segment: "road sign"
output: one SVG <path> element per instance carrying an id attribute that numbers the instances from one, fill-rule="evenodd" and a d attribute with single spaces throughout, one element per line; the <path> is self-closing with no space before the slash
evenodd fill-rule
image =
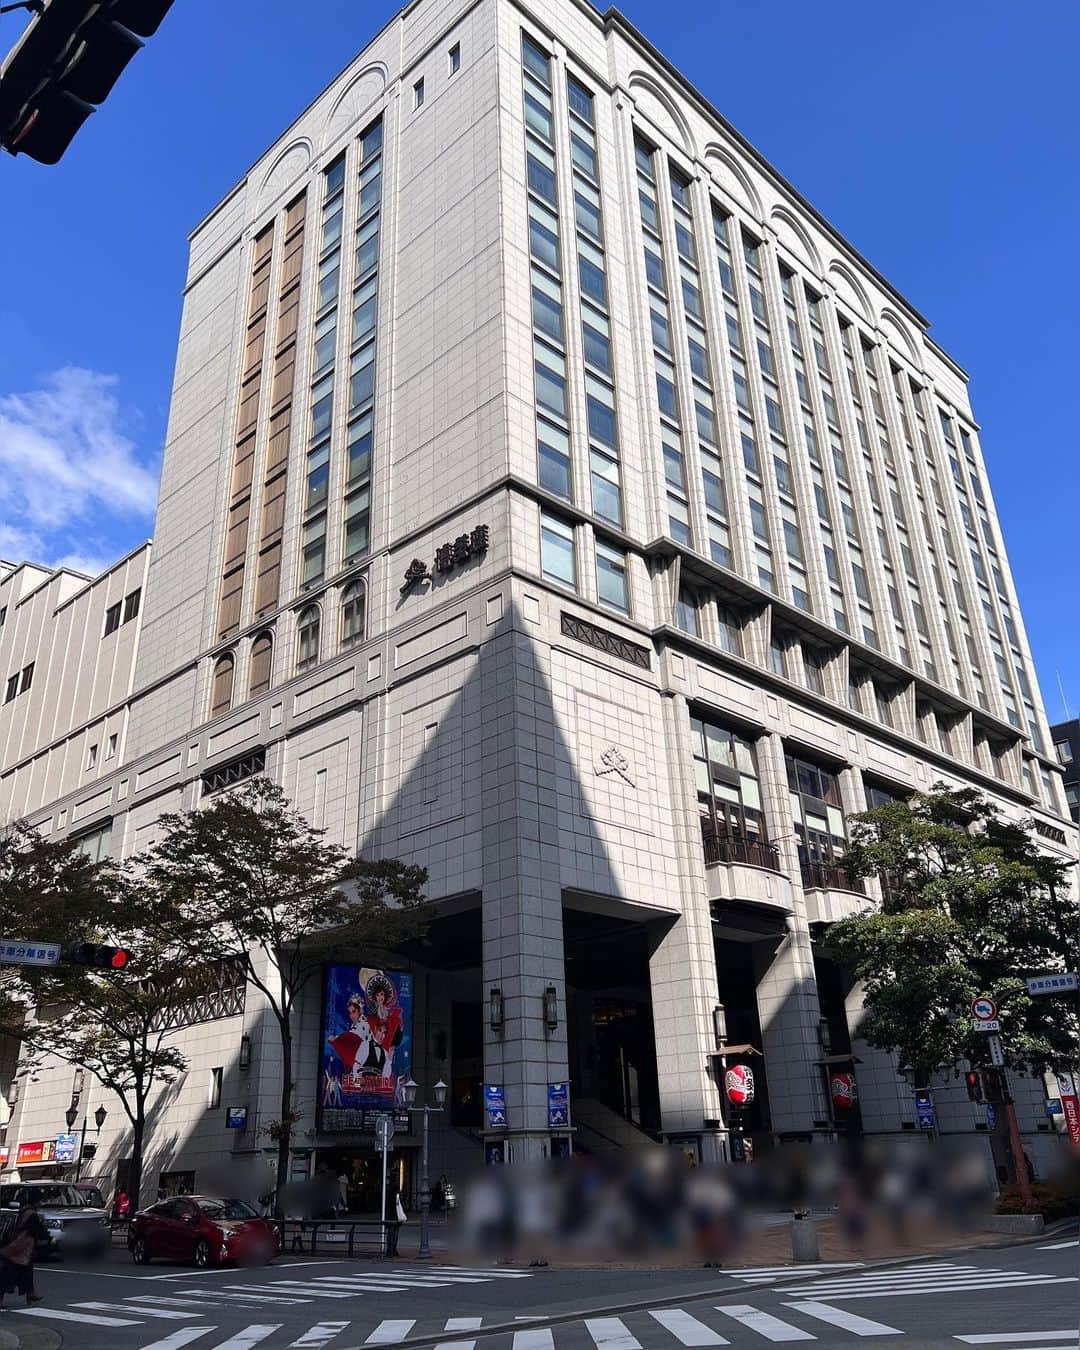
<path id="1" fill-rule="evenodd" d="M 1000 1022 L 997 1018 L 990 1020 L 977 1020 L 972 1022 L 972 1030 L 976 1032 L 991 1033 L 995 1033 L 1001 1030 Z"/>
<path id="2" fill-rule="evenodd" d="M 381 1150 L 389 1149 L 396 1129 L 393 1119 L 389 1116 L 381 1116 L 376 1121 L 375 1127 L 376 1147 Z"/>
<path id="3" fill-rule="evenodd" d="M 1055 973 L 1051 972 L 1026 978 L 1026 984 L 1029 995 L 1035 996 L 1068 992 L 1075 992 L 1080 986 L 1080 979 L 1076 973 L 1070 972 Z"/>
<path id="4" fill-rule="evenodd" d="M 920 1091 L 915 1094 L 915 1107 L 918 1124 L 920 1129 L 932 1131 L 936 1125 L 936 1117 L 933 1102 L 928 1092 Z"/>
<path id="5" fill-rule="evenodd" d="M 0 965 L 9 964 L 42 966 L 46 967 L 58 965 L 60 955 L 60 945 L 56 944 L 6 938 L 0 940 Z"/>
<path id="6" fill-rule="evenodd" d="M 991 1130 L 995 1129 L 997 1122 L 997 1114 L 995 1106 L 991 1103 L 985 1103 L 985 1109 L 987 1126 Z"/>
<path id="7" fill-rule="evenodd" d="M 986 996 L 981 996 L 974 999 L 970 1005 L 972 1016 L 978 1021 L 991 1021 L 997 1018 L 998 1010 L 996 1003 L 990 998 Z"/>
<path id="8" fill-rule="evenodd" d="M 992 1064 L 996 1067 L 1003 1068 L 1005 1064 L 1005 1059 L 1001 1040 L 998 1035 L 991 1035 L 989 1038 L 989 1049 Z"/>

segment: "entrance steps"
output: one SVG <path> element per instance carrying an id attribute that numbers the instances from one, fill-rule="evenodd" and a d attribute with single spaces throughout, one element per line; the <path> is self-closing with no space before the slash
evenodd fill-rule
<path id="1" fill-rule="evenodd" d="M 574 1126 L 574 1148 L 594 1154 L 659 1146 L 653 1137 L 596 1098 L 580 1097 L 572 1101 L 572 1122 Z"/>

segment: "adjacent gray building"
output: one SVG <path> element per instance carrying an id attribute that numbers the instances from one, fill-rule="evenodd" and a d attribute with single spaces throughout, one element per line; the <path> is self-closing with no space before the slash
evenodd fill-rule
<path id="1" fill-rule="evenodd" d="M 1034 818 L 1048 850 L 1075 856 L 1055 757 L 968 398 L 965 373 L 928 335 L 927 322 L 617 11 L 555 0 L 537 10 L 513 0 L 415 0 L 380 32 L 193 231 L 155 539 L 94 580 L 23 564 L 0 569 L 0 813 L 28 818 L 53 836 L 78 834 L 97 854 L 141 851 L 163 812 L 193 806 L 265 770 L 311 819 L 352 850 L 402 857 L 427 867 L 439 903 L 413 979 L 413 1076 L 450 1082 L 450 1108 L 435 1136 L 435 1170 L 454 1174 L 500 1140 L 504 1159 L 575 1147 L 598 1151 L 649 1138 L 716 1159 L 732 1148 L 715 1052 L 752 1065 L 758 1096 L 742 1118 L 759 1152 L 777 1139 L 916 1130 L 912 1086 L 857 1038 L 859 993 L 828 955 L 827 925 L 879 893 L 852 881 L 843 861 L 848 815 L 941 780 L 987 792 L 1014 819 Z M 252 991 L 232 990 L 178 1033 L 191 1067 L 155 1117 L 149 1184 L 182 1185 L 225 1157 L 252 1161 L 268 1141 L 276 1062 Z M 295 1168 L 345 1167 L 369 1204 L 370 1135 L 357 1122 L 329 1129 L 321 1098 L 326 1053 L 318 997 L 303 1012 Z M 62 1065 L 22 1087 L 8 1128 L 9 1169 L 61 1129 L 73 1072 Z M 936 1084 L 938 1119 L 944 1133 L 986 1131 L 986 1114 L 951 1076 Z M 1044 1084 L 1017 1087 L 1027 1145 L 1034 1158 L 1058 1147 L 1043 1113 Z M 111 1183 L 126 1156 L 119 1110 L 111 1110 L 92 1171 Z M 569 1083 L 572 1131 L 549 1123 L 549 1084 Z M 507 1125 L 492 1131 L 482 1108 L 482 1086 L 500 1087 Z M 834 1102 L 836 1074 L 854 1074 L 858 1106 Z M 226 1106 L 247 1106 L 247 1128 L 225 1129 Z"/>

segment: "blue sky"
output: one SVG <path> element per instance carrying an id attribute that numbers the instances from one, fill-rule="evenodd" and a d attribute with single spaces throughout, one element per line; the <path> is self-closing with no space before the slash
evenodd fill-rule
<path id="1" fill-rule="evenodd" d="M 1072 404 L 1078 381 L 1076 233 L 1080 128 L 1075 92 L 1080 8 L 1073 0 L 911 0 L 901 8 L 847 0 L 677 4 L 624 0 L 623 11 L 868 259 L 931 320 L 933 336 L 966 370 L 1049 714 L 1060 718 L 1059 670 L 1074 710 L 1080 701 L 1080 628 L 1076 592 L 1080 480 Z M 399 6 L 382 0 L 178 0 L 160 30 L 54 169 L 3 156 L 0 172 L 0 555 L 98 566 L 152 534 L 154 486 L 167 414 L 189 229 Z M 0 51 L 16 41 L 22 19 L 0 16 Z"/>

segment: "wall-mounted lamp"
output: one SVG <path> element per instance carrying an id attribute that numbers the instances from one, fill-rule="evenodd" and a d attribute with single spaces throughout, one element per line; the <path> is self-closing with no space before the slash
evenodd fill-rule
<path id="1" fill-rule="evenodd" d="M 545 1028 L 549 1031 L 554 1031 L 558 1026 L 559 1021 L 557 991 L 555 985 L 550 985 L 545 988 L 543 999 L 544 1021 Z"/>
<path id="2" fill-rule="evenodd" d="M 727 1040 L 727 1031 L 726 1010 L 723 1004 L 719 1003 L 714 1007 L 712 1015 L 715 1046 L 718 1050 L 725 1045 Z"/>
<path id="3" fill-rule="evenodd" d="M 103 1104 L 96 1109 L 94 1116 L 97 1130 L 99 1133 L 108 1114 L 107 1108 Z"/>
<path id="4" fill-rule="evenodd" d="M 249 1034 L 243 1033 L 240 1039 L 240 1044 L 238 1064 L 240 1069 L 249 1069 L 251 1062 L 251 1038 Z"/>
<path id="5" fill-rule="evenodd" d="M 14 1108 L 19 1099 L 21 1087 L 21 1080 L 16 1078 L 12 1082 L 10 1087 L 8 1101 L 10 1107 Z"/>
<path id="6" fill-rule="evenodd" d="M 504 1004 L 502 992 L 498 987 L 492 987 L 489 992 L 489 1023 L 492 1031 L 502 1031 L 504 1024 Z"/>

